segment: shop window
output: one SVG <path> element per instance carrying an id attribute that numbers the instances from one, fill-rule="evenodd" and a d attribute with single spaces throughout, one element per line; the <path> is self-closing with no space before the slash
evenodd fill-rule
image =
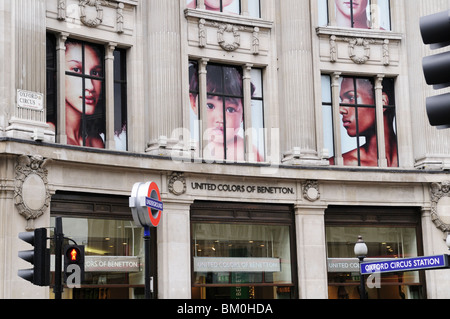
<path id="1" fill-rule="evenodd" d="M 205 206 L 201 208 L 195 207 L 191 210 L 192 216 L 192 261 L 193 265 L 192 294 L 193 299 L 276 299 L 295 298 L 296 290 L 294 278 L 295 272 L 294 266 L 295 260 L 294 253 L 293 226 L 290 214 L 285 211 L 287 218 L 285 222 L 271 220 L 270 211 L 264 212 L 262 206 L 258 212 L 252 212 L 253 208 L 247 208 L 243 204 L 239 210 L 236 205 L 222 204 L 220 209 Z M 232 216 L 236 216 L 231 222 L 228 218 Z"/>
<path id="2" fill-rule="evenodd" d="M 390 0 L 318 0 L 319 16 L 319 26 L 333 26 L 351 28 L 368 29 L 391 30 Z"/>
<path id="3" fill-rule="evenodd" d="M 249 16 L 258 18 L 261 16 L 260 11 L 260 0 L 248 0 L 246 5 L 249 7 L 244 8 L 243 6 L 246 2 L 241 0 L 187 0 L 187 8 L 201 8 L 204 6 L 205 10 L 221 12 L 232 14 L 243 14 L 243 12 L 247 12 Z"/>
<path id="4" fill-rule="evenodd" d="M 328 291 L 330 299 L 360 299 L 360 292 L 359 261 L 354 254 L 354 246 L 360 234 L 368 247 L 368 254 L 364 261 L 387 260 L 398 258 L 405 258 L 421 256 L 420 235 L 420 214 L 412 209 L 378 208 L 340 208 L 332 207 L 326 211 L 326 224 L 327 258 L 328 274 Z M 365 289 L 366 295 L 369 299 L 419 299 L 425 297 L 423 272 L 412 271 L 410 272 L 385 273 L 376 279 L 371 279 L 372 286 L 367 285 L 368 276 L 364 279 L 366 283 Z"/>
<path id="5" fill-rule="evenodd" d="M 67 39 L 64 44 L 65 56 L 58 66 L 57 49 L 59 40 L 53 34 L 47 34 L 47 122 L 55 132 L 57 137 L 62 140 L 61 136 L 64 136 L 64 140 L 69 145 L 103 148 L 107 145 L 106 119 L 108 110 L 112 109 L 115 130 L 114 138 L 116 149 L 125 151 L 127 147 L 126 136 L 127 99 L 126 90 L 126 51 L 118 49 L 114 50 L 114 65 L 109 72 L 106 72 L 105 57 L 105 46 L 77 40 Z M 106 96 L 105 85 L 108 80 L 114 83 L 114 92 L 109 93 L 114 105 L 106 105 Z M 65 88 L 58 88 L 57 81 L 58 72 L 64 72 Z M 64 98 L 64 105 L 58 105 L 58 90 Z"/>
<path id="6" fill-rule="evenodd" d="M 330 165 L 386 167 L 399 167 L 396 130 L 395 109 L 394 78 L 372 78 L 322 75 L 322 106 L 324 137 L 324 148 L 328 151 Z M 375 85 L 375 81 L 379 81 L 380 85 Z"/>
<path id="7" fill-rule="evenodd" d="M 191 136 L 197 152 L 196 156 L 213 161 L 242 162 L 242 161 L 263 162 L 265 154 L 264 127 L 264 107 L 262 83 L 262 70 L 255 68 L 245 68 L 234 66 L 214 64 L 207 64 L 203 73 L 199 69 L 199 63 L 191 60 L 189 73 L 190 77 L 190 96 Z M 200 78 L 203 74 L 206 84 L 202 89 Z M 202 103 L 200 98 L 203 94 L 206 101 Z M 250 96 L 247 102 L 244 96 Z M 243 71 L 247 73 L 245 77 Z"/>
<path id="8" fill-rule="evenodd" d="M 127 197 L 57 192 L 52 198 L 51 219 L 52 227 L 55 223 L 55 216 L 62 216 L 62 223 L 65 240 L 64 244 L 71 244 L 75 243 L 85 246 L 85 276 L 80 288 L 64 288 L 64 294 L 63 299 L 140 299 L 144 298 L 144 265 L 145 261 L 144 248 L 144 229 L 135 225 L 130 215 Z M 157 288 L 156 273 L 156 230 L 151 228 L 151 267 L 151 275 L 154 279 L 154 292 Z M 55 253 L 51 245 L 51 254 Z"/>

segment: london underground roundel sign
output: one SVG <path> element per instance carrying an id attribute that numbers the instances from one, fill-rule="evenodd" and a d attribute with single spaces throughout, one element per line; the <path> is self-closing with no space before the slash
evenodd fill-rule
<path id="1" fill-rule="evenodd" d="M 129 199 L 129 207 L 131 208 L 133 219 L 136 225 L 146 227 L 157 227 L 159 224 L 163 210 L 163 202 L 162 204 L 159 188 L 155 182 L 147 182 L 145 183 L 137 183 L 133 185 L 131 196 Z"/>

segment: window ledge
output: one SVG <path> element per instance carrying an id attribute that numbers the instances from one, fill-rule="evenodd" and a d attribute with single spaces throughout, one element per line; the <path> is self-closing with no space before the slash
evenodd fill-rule
<path id="1" fill-rule="evenodd" d="M 400 33 L 396 33 L 391 31 L 368 29 L 346 28 L 338 27 L 329 26 L 325 27 L 316 27 L 316 34 L 320 36 L 323 35 L 333 35 L 343 37 L 356 37 L 361 38 L 384 39 L 401 41 L 403 39 L 403 35 Z"/>
<path id="2" fill-rule="evenodd" d="M 223 23 L 229 23 L 237 25 L 249 26 L 263 28 L 268 29 L 272 29 L 273 25 L 273 22 L 264 20 L 260 18 L 257 18 L 246 16 L 229 14 L 225 13 L 217 13 L 209 10 L 199 9 L 185 9 L 185 18 L 193 18 L 211 20 Z"/>

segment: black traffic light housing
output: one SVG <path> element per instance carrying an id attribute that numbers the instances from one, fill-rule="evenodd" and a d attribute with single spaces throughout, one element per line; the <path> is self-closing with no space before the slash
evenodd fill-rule
<path id="1" fill-rule="evenodd" d="M 47 247 L 47 229 L 44 228 L 34 229 L 34 232 L 25 232 L 19 233 L 19 239 L 20 239 L 34 246 L 33 250 L 19 251 L 18 256 L 22 259 L 34 265 L 34 267 L 29 269 L 22 269 L 18 270 L 18 276 L 38 286 L 49 286 L 50 282 L 50 251 Z"/>
<path id="2" fill-rule="evenodd" d="M 69 266 L 74 265 L 79 266 L 80 276 L 80 282 L 84 280 L 85 264 L 85 246 L 81 245 L 66 245 L 63 250 L 64 262 L 64 278 L 67 279 L 73 272 Z"/>
<path id="3" fill-rule="evenodd" d="M 430 45 L 431 49 L 436 49 L 445 47 L 450 45 L 450 10 L 437 13 L 420 18 L 420 30 L 424 44 Z M 426 81 L 428 85 L 433 85 L 435 89 L 441 89 L 450 86 L 450 51 L 428 56 L 423 58 L 423 70 Z M 450 93 L 448 93 L 426 98 L 426 105 L 427 113 L 430 124 L 439 128 L 450 128 Z"/>

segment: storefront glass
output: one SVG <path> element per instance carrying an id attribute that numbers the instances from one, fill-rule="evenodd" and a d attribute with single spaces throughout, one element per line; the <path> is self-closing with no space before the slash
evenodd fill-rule
<path id="1" fill-rule="evenodd" d="M 193 285 L 192 294 L 193 298 L 206 299 L 276 299 L 291 298 L 293 293 L 292 267 L 290 227 L 281 225 L 224 224 L 208 223 L 192 223 L 193 270 Z"/>
<path id="2" fill-rule="evenodd" d="M 359 282 L 360 284 L 359 262 L 354 253 L 354 248 L 358 235 L 362 236 L 368 248 L 368 254 L 364 261 L 371 261 L 380 259 L 387 260 L 398 258 L 418 257 L 418 245 L 416 227 L 394 227 L 342 226 L 327 226 L 326 230 L 328 263 L 328 287 L 330 299 L 360 299 Z M 416 271 L 383 274 L 379 277 L 370 278 L 371 286 L 366 285 L 366 293 L 369 299 L 415 299 L 424 297 L 420 273 Z"/>
<path id="3" fill-rule="evenodd" d="M 85 246 L 85 277 L 80 289 L 71 289 L 64 287 L 64 299 L 128 299 L 144 297 L 144 273 L 143 228 L 135 226 L 132 220 L 62 217 L 65 244 L 74 243 Z M 54 254 L 54 247 L 50 247 L 52 254 Z M 52 218 L 53 226 L 56 220 Z"/>

